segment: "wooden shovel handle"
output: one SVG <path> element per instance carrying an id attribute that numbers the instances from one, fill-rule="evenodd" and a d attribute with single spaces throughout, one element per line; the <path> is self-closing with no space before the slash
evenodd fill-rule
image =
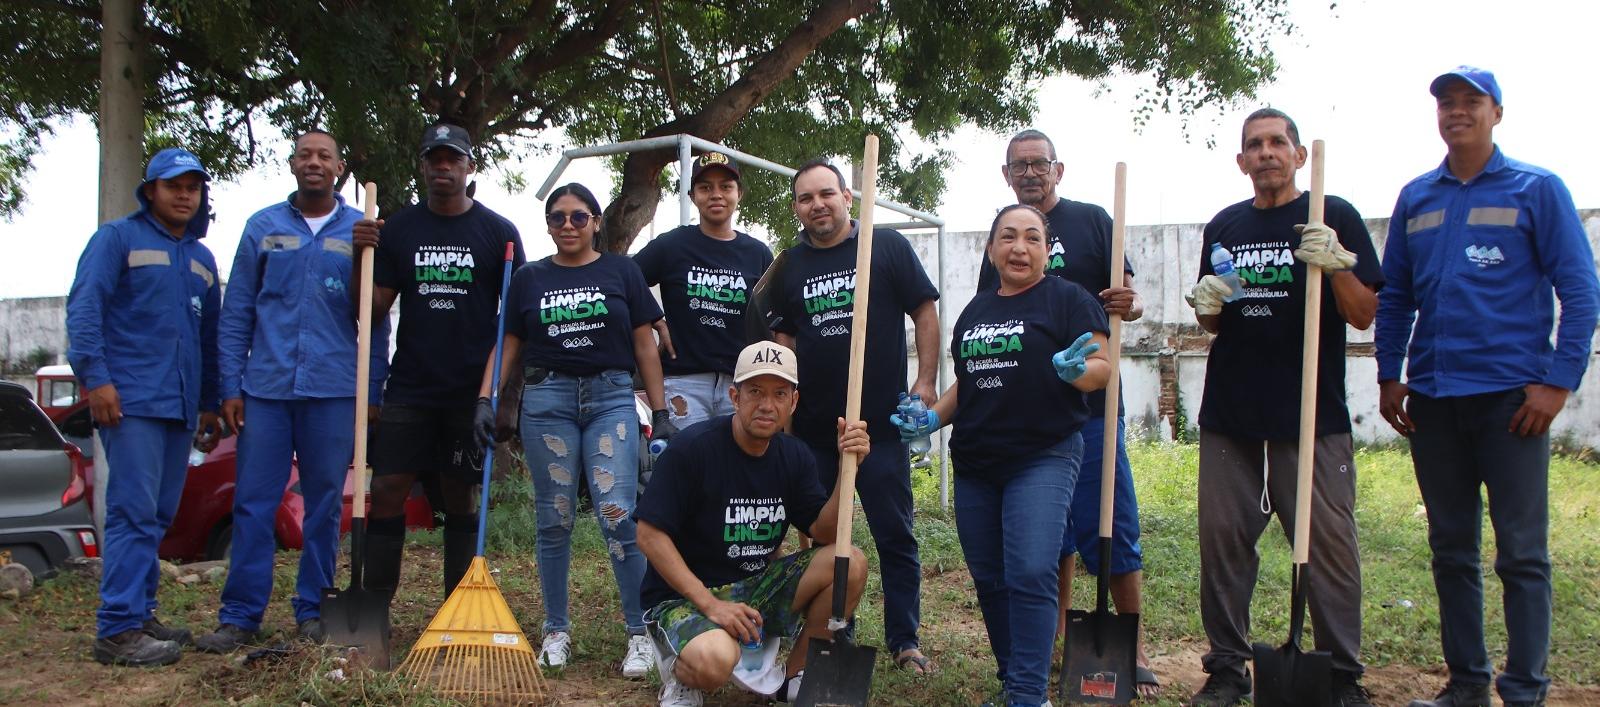
<path id="1" fill-rule="evenodd" d="M 372 320 L 374 248 L 363 248 L 359 255 L 359 292 L 357 318 L 357 352 L 355 390 L 355 421 L 353 459 L 354 492 L 352 514 L 353 518 L 366 518 L 368 410 Z M 371 221 L 377 217 L 376 184 L 368 181 L 364 186 L 364 218 Z"/>
<path id="2" fill-rule="evenodd" d="M 1308 562 L 1316 438 L 1316 407 L 1320 338 L 1320 327 L 1323 279 L 1321 269 L 1308 263 L 1306 271 L 1300 411 L 1293 559 L 1294 564 L 1302 565 Z M 1321 139 L 1312 142 L 1311 169 L 1311 192 L 1307 223 L 1321 223 L 1324 215 L 1324 178 L 1325 144 Z"/>
<path id="3" fill-rule="evenodd" d="M 873 238 L 873 214 L 876 198 L 876 179 L 879 145 L 877 136 L 870 134 L 866 136 L 863 163 L 862 198 L 858 222 L 856 274 L 854 289 L 845 417 L 846 423 L 860 419 L 863 368 L 867 333 Z M 837 485 L 839 496 L 837 528 L 835 536 L 835 558 L 849 558 L 851 544 L 855 479 L 859 462 L 853 454 L 841 454 Z"/>
<path id="4" fill-rule="evenodd" d="M 1109 321 L 1109 333 L 1105 352 L 1110 368 L 1110 378 L 1105 389 L 1105 403 L 1103 413 L 1103 426 L 1099 526 L 1099 538 L 1112 538 L 1118 422 L 1118 405 L 1120 398 L 1120 343 L 1123 320 L 1122 316 L 1112 316 Z M 1119 161 L 1116 165 L 1109 281 L 1111 287 L 1118 287 L 1125 281 L 1124 260 L 1126 225 L 1125 208 L 1127 164 Z M 1109 558 L 1101 558 L 1103 562 L 1109 567 Z"/>

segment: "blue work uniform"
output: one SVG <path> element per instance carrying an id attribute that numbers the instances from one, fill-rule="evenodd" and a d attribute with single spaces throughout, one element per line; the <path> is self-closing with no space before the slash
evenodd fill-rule
<path id="1" fill-rule="evenodd" d="M 180 237 L 173 237 L 151 212 L 142 188 L 135 189 L 140 209 L 131 215 L 102 225 L 90 239 L 78 263 L 67 306 L 68 360 L 85 390 L 115 385 L 123 415 L 119 425 L 100 428 L 109 467 L 116 467 L 107 482 L 100 606 L 97 613 L 97 636 L 105 639 L 140 627 L 154 615 L 159 574 L 157 548 L 175 514 L 181 494 L 199 411 L 214 411 L 218 408 L 217 325 L 221 294 L 214 257 L 201 242 L 210 219 L 208 187 L 203 187 L 199 207 Z"/>
<path id="2" fill-rule="evenodd" d="M 357 350 L 356 324 L 357 294 L 348 290 L 354 263 L 351 229 L 363 216 L 337 195 L 335 210 L 314 234 L 291 194 L 289 199 L 256 212 L 246 223 L 232 268 L 219 329 L 222 398 L 244 400 L 244 420 L 239 441 L 237 483 L 234 498 L 231 570 L 223 590 L 220 622 L 257 632 L 271 594 L 276 515 L 296 459 L 304 504 L 303 545 L 293 606 L 297 623 L 320 617 L 321 590 L 333 585 L 338 546 L 343 486 L 353 449 Z M 387 319 L 374 324 L 370 400 L 377 405 L 386 363 L 388 328 Z"/>
<path id="3" fill-rule="evenodd" d="M 1415 427 L 1410 438 L 1416 476 L 1428 515 L 1432 567 L 1440 604 L 1443 651 L 1452 683 L 1485 685 L 1495 676 L 1485 647 L 1480 540 L 1484 487 L 1496 536 L 1495 569 L 1504 586 L 1507 643 L 1505 668 L 1496 682 L 1501 698 L 1509 703 L 1542 700 L 1550 682 L 1544 672 L 1549 650 L 1552 603 L 1548 531 L 1549 435 L 1523 436 L 1508 429 L 1531 384 L 1541 383 L 1575 392 L 1583 376 L 1600 304 L 1600 290 L 1590 245 L 1567 188 L 1552 172 L 1504 157 L 1497 147 L 1481 173 L 1462 182 L 1444 164 L 1405 185 L 1392 218 L 1382 266 L 1387 285 L 1379 294 L 1375 343 L 1380 382 L 1400 380 L 1403 361 L 1410 394 L 1406 408 Z M 1557 296 L 1562 306 L 1558 325 L 1553 301 Z"/>

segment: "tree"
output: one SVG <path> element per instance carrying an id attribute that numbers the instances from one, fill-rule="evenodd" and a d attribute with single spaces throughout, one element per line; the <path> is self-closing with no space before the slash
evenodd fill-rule
<path id="1" fill-rule="evenodd" d="M 580 145 L 685 132 L 792 164 L 820 155 L 853 156 L 868 130 L 880 136 L 883 194 L 925 209 L 938 203 L 949 153 L 909 149 L 912 140 L 934 144 L 968 121 L 1001 131 L 1030 121 L 1040 79 L 1063 73 L 1098 79 L 1122 72 L 1151 78 L 1145 109 L 1184 113 L 1250 96 L 1276 69 L 1266 41 L 1288 27 L 1282 0 L 931 0 L 760 2 L 737 0 L 152 0 L 146 4 L 149 149 L 179 141 L 199 152 L 223 178 L 278 156 L 264 146 L 262 128 L 287 135 L 320 125 L 342 138 L 352 170 L 380 184 L 386 210 L 409 202 L 416 186 L 416 144 L 422 128 L 438 117 L 466 126 L 480 146 L 480 171 L 528 150 L 549 149 L 544 131 L 558 127 Z M 99 8 L 96 0 L 5 0 L 0 7 L 0 125 L 19 136 L 0 162 L 0 185 L 30 156 L 24 149 L 61 117 L 93 113 Z M 675 153 L 661 149 L 616 159 L 622 182 L 606 212 L 607 247 L 623 251 L 653 214 Z M 744 217 L 788 231 L 787 183 L 754 170 Z"/>

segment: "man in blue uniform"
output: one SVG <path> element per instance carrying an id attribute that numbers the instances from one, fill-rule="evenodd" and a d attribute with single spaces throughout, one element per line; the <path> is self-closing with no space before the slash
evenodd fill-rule
<path id="1" fill-rule="evenodd" d="M 1507 662 L 1495 685 L 1505 705 L 1543 705 L 1549 679 L 1545 674 L 1550 642 L 1552 590 L 1548 537 L 1549 427 L 1585 373 L 1600 300 L 1592 250 L 1567 188 L 1552 172 L 1505 157 L 1493 142 L 1492 129 L 1503 118 L 1502 93 L 1492 72 L 1464 65 L 1434 78 L 1429 90 L 1436 99 L 1438 131 L 1448 150 L 1443 164 L 1406 184 L 1396 202 L 1382 264 L 1388 285 L 1380 294 L 1377 314 L 1376 353 L 1381 391 L 1380 414 L 1400 433 L 1409 437 L 1416 476 L 1427 513 L 1448 683 L 1436 699 L 1412 701 L 1412 707 L 1489 706 L 1493 670 L 1485 647 L 1480 546 L 1483 487 L 1487 492 L 1496 542 L 1495 571 L 1503 583 Z M 1554 316 L 1555 298 L 1561 301 L 1559 325 Z"/>
<path id="2" fill-rule="evenodd" d="M 101 663 L 134 666 L 166 665 L 178 661 L 182 645 L 190 642 L 190 631 L 164 626 L 155 616 L 159 568 L 156 548 L 173 519 L 181 494 L 191 442 L 205 452 L 214 447 L 218 428 L 217 329 L 220 289 L 213 255 L 200 241 L 209 223 L 208 174 L 193 153 L 171 147 L 154 155 L 135 194 L 141 206 L 135 214 L 102 225 L 89 241 L 79 262 L 67 303 L 68 359 L 84 388 L 110 464 L 117 470 L 107 480 L 102 586 L 93 657 Z"/>
<path id="3" fill-rule="evenodd" d="M 333 586 L 338 546 L 343 484 L 352 455 L 356 356 L 354 256 L 350 231 L 362 214 L 345 203 L 334 187 L 344 170 L 336 140 L 326 132 L 313 130 L 298 137 L 289 164 L 298 189 L 286 200 L 257 212 L 246 224 L 233 265 L 219 327 L 222 412 L 228 425 L 239 432 L 237 487 L 234 496 L 231 568 L 223 589 L 218 630 L 195 641 L 200 651 L 225 654 L 254 639 L 271 595 L 276 516 L 293 461 L 298 460 L 300 489 L 304 498 L 303 545 L 293 607 L 300 637 L 321 641 L 320 598 L 323 587 Z M 387 348 L 387 319 L 375 326 L 373 378 L 380 381 Z"/>

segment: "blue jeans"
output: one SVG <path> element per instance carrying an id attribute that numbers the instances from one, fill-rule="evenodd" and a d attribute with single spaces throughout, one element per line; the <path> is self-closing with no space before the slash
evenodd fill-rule
<path id="1" fill-rule="evenodd" d="M 1089 574 L 1100 575 L 1099 506 L 1105 420 L 1102 416 L 1088 418 L 1080 431 L 1084 449 L 1062 552 L 1063 557 L 1076 553 L 1082 558 Z M 1143 569 L 1138 506 L 1125 444 L 1125 423 L 1120 417 L 1117 421 L 1114 499 L 1110 575 L 1124 575 Z"/>
<path id="2" fill-rule="evenodd" d="M 868 456 L 859 465 L 856 481 L 857 490 L 879 558 L 884 607 L 885 644 L 892 655 L 919 646 L 920 602 L 921 575 L 917 541 L 913 533 L 913 500 L 910 483 L 910 466 L 905 445 L 897 440 L 872 443 Z M 831 492 L 838 478 L 839 458 L 835 440 L 828 445 L 810 444 L 819 466 L 819 478 L 824 490 Z"/>
<path id="3" fill-rule="evenodd" d="M 628 634 L 643 635 L 645 628 L 639 591 L 647 563 L 636 543 L 636 525 L 631 515 L 637 500 L 639 423 L 634 404 L 631 375 L 626 371 L 613 370 L 581 377 L 551 371 L 545 380 L 527 386 L 523 397 L 520 429 L 533 487 L 538 533 L 538 562 L 546 615 L 543 632 L 570 631 L 568 588 L 572 531 L 578 504 L 578 482 L 587 483 L 594 512 L 609 552 Z"/>
<path id="4" fill-rule="evenodd" d="M 733 413 L 734 409 L 728 393 L 732 383 L 730 374 L 718 372 L 704 372 L 692 374 L 669 376 L 662 381 L 672 424 L 681 430 L 709 418 Z"/>
<path id="5" fill-rule="evenodd" d="M 97 612 L 97 638 L 108 638 L 140 627 L 156 612 L 159 577 L 158 546 L 172 522 L 182 494 L 194 432 L 184 421 L 125 415 L 117 426 L 99 428 L 109 466 L 115 468 L 106 482 L 106 509 L 102 554 L 104 561 L 100 587 L 101 604 Z"/>
<path id="6" fill-rule="evenodd" d="M 339 547 L 342 493 L 354 445 L 354 398 L 275 400 L 245 396 L 245 424 L 239 438 L 233 516 L 231 566 L 222 593 L 219 621 L 253 632 L 259 630 L 272 590 L 276 516 L 289 480 L 291 461 L 298 460 L 299 485 L 304 501 L 303 542 L 294 597 L 290 600 L 296 623 L 319 618 L 322 589 L 333 586 Z"/>
<path id="7" fill-rule="evenodd" d="M 1534 701 L 1544 697 L 1550 681 L 1545 672 L 1548 660 L 1552 615 L 1551 563 L 1548 548 L 1548 466 L 1550 453 L 1549 436 L 1523 437 L 1509 431 L 1509 421 L 1526 398 L 1523 388 L 1495 393 L 1436 399 L 1412 393 L 1407 408 L 1417 430 L 1410 436 L 1415 472 L 1428 516 L 1433 575 L 1439 600 L 1442 648 L 1452 683 L 1488 684 L 1494 675 L 1485 647 L 1480 553 L 1482 508 L 1481 487 L 1487 491 L 1496 544 L 1494 569 L 1503 584 L 1503 606 L 1508 641 L 1505 667 L 1495 684 L 1504 701 Z"/>
<path id="8" fill-rule="evenodd" d="M 1040 705 L 1046 698 L 1058 607 L 1058 560 L 1083 450 L 1083 439 L 1075 433 L 1053 447 L 1015 462 L 1005 478 L 973 478 L 957 467 L 954 506 L 960 542 L 972 576 L 1001 680 L 1013 705 Z"/>

